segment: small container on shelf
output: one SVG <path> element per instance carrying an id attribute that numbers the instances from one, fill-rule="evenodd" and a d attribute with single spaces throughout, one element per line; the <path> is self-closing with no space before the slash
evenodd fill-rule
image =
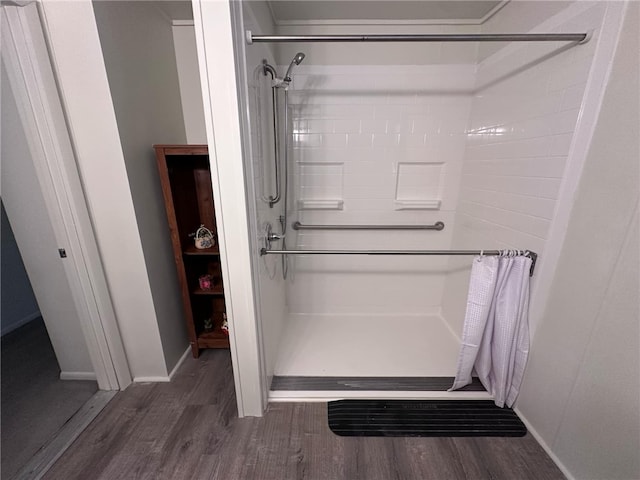
<path id="1" fill-rule="evenodd" d="M 212 231 L 205 227 L 202 223 L 196 232 L 195 231 L 194 237 L 195 247 L 198 249 L 205 249 L 212 248 L 215 244 L 215 239 Z"/>
<path id="2" fill-rule="evenodd" d="M 214 330 L 214 326 L 213 322 L 211 318 L 205 318 L 203 322 L 203 327 L 205 332 L 210 332 Z"/>
<path id="3" fill-rule="evenodd" d="M 228 337 L 229 333 L 228 321 L 226 313 L 223 313 L 223 321 L 221 327 L 222 332 L 226 335 L 227 335 Z"/>
<path id="4" fill-rule="evenodd" d="M 199 278 L 199 283 L 200 289 L 205 290 L 210 290 L 213 288 L 214 282 L 213 276 L 209 274 L 205 274 L 207 275 L 201 275 Z"/>

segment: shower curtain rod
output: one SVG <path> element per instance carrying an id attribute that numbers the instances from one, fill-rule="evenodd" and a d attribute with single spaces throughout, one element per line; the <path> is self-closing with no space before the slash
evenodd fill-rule
<path id="1" fill-rule="evenodd" d="M 417 255 L 475 255 L 495 256 L 502 255 L 505 250 L 271 250 L 263 247 L 260 251 L 261 256 L 273 254 L 280 255 L 292 254 L 315 255 L 350 255 L 354 254 L 359 255 L 402 255 L 406 256 Z M 522 250 L 522 254 L 529 256 L 532 261 L 530 273 L 532 277 L 537 259 L 537 253 L 527 250 Z"/>
<path id="2" fill-rule="evenodd" d="M 247 44 L 261 43 L 306 42 L 474 42 L 478 41 L 485 42 L 505 41 L 509 42 L 518 41 L 569 41 L 583 43 L 589 40 L 589 33 L 542 33 L 520 34 L 359 34 L 337 35 L 253 35 L 250 29 L 245 32 Z"/>

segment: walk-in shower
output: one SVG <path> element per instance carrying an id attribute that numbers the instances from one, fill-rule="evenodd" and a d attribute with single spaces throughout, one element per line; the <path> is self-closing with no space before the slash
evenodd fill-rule
<path id="1" fill-rule="evenodd" d="M 550 9 L 548 24 L 532 25 L 521 33 L 499 35 L 510 31 L 508 23 L 490 32 L 461 25 L 444 31 L 425 27 L 412 33 L 412 26 L 380 28 L 369 36 L 346 28 L 283 26 L 276 36 L 253 22 L 246 36 L 247 70 L 259 73 L 261 100 L 275 107 L 262 107 L 261 121 L 252 123 L 270 142 L 254 142 L 254 190 L 266 192 L 257 200 L 256 236 L 259 244 L 255 268 L 259 269 L 261 328 L 265 336 L 266 370 L 273 379 L 271 398 L 329 398 L 327 390 L 341 390 L 340 396 L 358 396 L 386 384 L 389 391 L 420 392 L 411 395 L 443 397 L 480 395 L 478 392 L 447 393 L 460 349 L 473 255 L 500 256 L 504 250 L 542 260 L 532 269 L 534 287 L 545 258 L 546 241 L 554 218 L 571 143 L 596 46 L 584 33 L 601 29 L 604 6 L 575 4 L 561 15 Z M 249 115 L 260 118 L 256 100 Z M 417 387 L 418 379 L 430 388 Z"/>

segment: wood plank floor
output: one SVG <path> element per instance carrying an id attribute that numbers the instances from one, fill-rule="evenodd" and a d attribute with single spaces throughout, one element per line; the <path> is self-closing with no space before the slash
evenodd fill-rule
<path id="1" fill-rule="evenodd" d="M 229 352 L 221 350 L 207 350 L 198 360 L 188 359 L 170 384 L 136 384 L 118 395 L 76 441 L 46 475 L 44 479 L 202 479 L 241 480 L 322 479 L 332 480 L 445 479 L 531 479 L 540 480 L 565 478 L 530 435 L 520 438 L 347 438 L 335 436 L 327 426 L 326 403 L 293 404 L 281 403 L 271 404 L 264 418 L 237 419 Z"/>

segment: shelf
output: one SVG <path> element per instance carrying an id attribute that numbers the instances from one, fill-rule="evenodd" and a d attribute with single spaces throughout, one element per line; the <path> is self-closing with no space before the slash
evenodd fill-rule
<path id="1" fill-rule="evenodd" d="M 208 155 L 208 145 L 180 145 L 164 144 L 154 145 L 155 150 L 162 150 L 165 156 L 172 155 Z"/>
<path id="2" fill-rule="evenodd" d="M 304 210 L 343 210 L 343 206 L 344 202 L 342 199 L 319 199 L 315 200 L 307 199 L 305 200 L 298 200 L 298 205 L 299 209 Z"/>
<path id="3" fill-rule="evenodd" d="M 223 332 L 218 326 L 213 331 L 205 332 L 200 333 L 197 338 L 198 348 L 229 348 L 229 340 L 228 335 Z"/>
<path id="4" fill-rule="evenodd" d="M 437 199 L 430 200 L 395 200 L 395 210 L 436 210 L 440 209 L 441 204 L 441 200 Z"/>
<path id="5" fill-rule="evenodd" d="M 183 255 L 194 256 L 216 256 L 220 254 L 218 247 L 216 246 L 206 249 L 199 249 L 192 245 L 188 247 L 183 251 Z"/>
<path id="6" fill-rule="evenodd" d="M 205 290 L 198 288 L 193 291 L 192 290 L 192 294 L 197 295 L 214 295 L 212 296 L 220 295 L 224 295 L 224 292 L 222 286 L 218 285 L 211 289 L 207 290 Z"/>
<path id="7" fill-rule="evenodd" d="M 189 237 L 198 225 L 209 225 L 215 234 L 216 221 L 207 145 L 155 145 L 156 158 L 167 218 L 182 300 L 184 318 L 193 357 L 197 358 L 203 348 L 229 348 L 228 338 L 220 328 L 226 308 L 221 273 L 219 245 L 215 245 L 207 249 L 198 249 Z M 200 288 L 200 278 L 210 274 L 213 288 L 205 290 Z M 214 319 L 214 330 L 210 332 L 201 332 L 206 318 Z"/>

